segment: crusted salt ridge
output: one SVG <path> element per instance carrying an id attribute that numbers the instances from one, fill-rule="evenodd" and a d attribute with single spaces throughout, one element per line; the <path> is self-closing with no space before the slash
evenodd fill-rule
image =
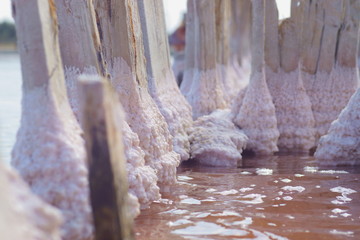
<path id="1" fill-rule="evenodd" d="M 243 132 L 232 123 L 229 109 L 225 110 L 215 110 L 212 114 L 200 117 L 195 121 L 193 126 L 190 131 L 191 153 L 192 158 L 198 160 L 201 164 L 211 166 L 236 167 L 242 158 L 241 154 L 246 145 L 248 138 Z"/>
<path id="2" fill-rule="evenodd" d="M 166 185 L 176 183 L 176 169 L 180 162 L 180 157 L 177 153 L 173 151 L 172 141 L 172 137 L 168 129 L 167 123 L 157 107 L 155 103 L 148 93 L 148 89 L 141 89 L 140 85 L 128 83 L 137 83 L 136 76 L 131 72 L 130 68 L 122 58 L 116 58 L 114 61 L 114 68 L 109 70 L 111 77 L 112 84 L 118 93 L 122 104 L 127 115 L 127 119 L 126 120 L 132 130 L 139 135 L 140 142 L 140 146 L 145 153 L 145 163 L 154 169 L 157 175 L 159 182 Z"/>
<path id="3" fill-rule="evenodd" d="M 360 93 L 360 89 L 355 93 L 351 98 L 347 106 L 341 112 L 337 120 L 333 121 L 327 134 L 321 137 L 315 155 L 319 163 L 325 165 L 356 165 L 360 164 Z"/>
<path id="4" fill-rule="evenodd" d="M 79 101 L 78 90 L 77 86 L 78 86 L 77 82 L 78 78 L 81 74 L 88 75 L 97 75 L 97 71 L 95 67 L 85 67 L 83 71 L 76 67 L 66 66 L 65 65 L 64 70 L 66 85 L 67 92 L 70 105 L 77 119 L 79 119 Z"/>
<path id="5" fill-rule="evenodd" d="M 271 96 L 266 83 L 265 78 L 264 71 L 253 71 L 250 82 L 248 86 L 239 111 L 233 107 L 233 122 L 243 130 L 245 134 L 249 139 L 246 149 L 253 150 L 256 154 L 265 155 L 271 154 L 278 151 L 277 142 L 279 136 L 279 132 L 277 128 L 277 123 L 274 104 L 273 104 Z"/>
<path id="6" fill-rule="evenodd" d="M 280 134 L 278 141 L 278 146 L 281 151 L 308 152 L 311 148 L 315 146 L 315 122 L 311 107 L 311 103 L 304 87 L 298 70 L 290 72 L 284 72 L 283 70 L 279 69 L 277 73 L 273 72 L 270 68 L 266 72 L 267 76 L 267 80 L 270 92 L 275 106 L 278 130 L 279 130 Z"/>
<path id="7" fill-rule="evenodd" d="M 60 212 L 54 208 L 48 205 L 32 193 L 27 185 L 15 171 L 4 165 L 0 162 L 0 188 L 2 192 L 0 196 L 0 239 L 15 240 L 61 240 L 60 227 L 62 220 Z"/>
<path id="8" fill-rule="evenodd" d="M 211 70 L 187 70 L 190 78 L 192 76 L 191 88 L 189 86 L 182 88 L 184 89 L 183 93 L 188 101 L 192 107 L 193 111 L 193 119 L 196 119 L 201 116 L 210 114 L 212 112 L 217 109 L 224 109 L 228 106 L 224 98 L 223 88 L 219 78 L 219 73 L 217 69 L 213 69 Z M 186 84 L 189 84 L 190 80 L 187 80 Z M 187 89 L 189 91 L 184 91 Z"/>
<path id="9" fill-rule="evenodd" d="M 339 115 L 341 111 L 347 104 L 350 98 L 354 93 L 358 86 L 357 68 L 353 68 L 343 67 L 336 65 L 330 73 L 322 72 L 317 72 L 316 75 L 312 75 L 305 72 L 302 73 L 304 84 L 311 101 L 315 120 L 316 136 L 316 143 L 320 137 L 326 134 L 329 129 L 331 122 L 335 120 Z"/>
<path id="10" fill-rule="evenodd" d="M 154 170 L 149 166 L 145 166 L 145 159 L 144 161 L 145 154 L 143 150 L 139 147 L 140 142 L 137 134 L 133 132 L 126 122 L 124 120 L 123 125 L 123 132 L 124 152 L 126 157 L 127 163 L 128 182 L 129 188 L 129 193 L 133 195 L 137 198 L 141 205 L 141 207 L 146 207 L 152 202 L 160 198 L 159 188 L 157 185 L 157 181 L 158 179 Z"/>
<path id="11" fill-rule="evenodd" d="M 173 147 L 174 151 L 180 155 L 182 161 L 188 160 L 190 156 L 189 153 L 190 149 L 190 145 L 187 131 L 192 125 L 192 111 L 191 107 L 184 97 L 181 93 L 177 85 L 173 72 L 170 69 L 165 75 L 165 79 L 160 81 L 162 85 L 158 87 L 157 91 L 153 92 L 152 96 L 161 113 L 165 119 L 168 125 L 169 130 L 173 138 Z"/>
<path id="12" fill-rule="evenodd" d="M 80 136 L 80 128 L 67 102 L 57 102 L 46 87 L 38 87 L 31 90 L 24 91 L 22 102 L 22 112 L 21 125 L 17 135 L 16 142 L 12 152 L 12 165 L 16 167 L 23 178 L 30 186 L 33 192 L 52 205 L 60 209 L 64 217 L 64 223 L 62 227 L 64 240 L 92 240 L 93 230 L 91 211 L 89 200 L 89 192 L 87 176 L 87 168 L 85 162 L 85 148 L 83 140 Z"/>

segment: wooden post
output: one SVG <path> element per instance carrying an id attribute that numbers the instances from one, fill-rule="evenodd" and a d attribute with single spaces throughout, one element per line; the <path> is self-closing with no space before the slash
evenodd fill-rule
<path id="1" fill-rule="evenodd" d="M 78 68 L 82 73 L 86 68 L 93 67 L 100 74 L 105 75 L 104 63 L 102 59 L 100 39 L 96 23 L 96 19 L 95 12 L 92 0 L 66 0 L 68 1 L 60 0 L 55 0 L 57 15 L 58 15 L 59 29 L 59 38 L 61 54 L 64 66 L 65 68 L 73 67 Z"/>
<path id="2" fill-rule="evenodd" d="M 98 29 L 97 28 L 95 12 L 93 5 L 92 0 L 66 0 L 55 0 L 59 26 L 59 38 L 61 54 L 64 67 L 66 84 L 70 102 L 70 104 L 77 118 L 79 118 L 79 101 L 76 81 L 78 76 L 83 73 L 99 74 L 106 77 L 106 69 L 102 54 Z"/>
<path id="3" fill-rule="evenodd" d="M 236 125 L 240 127 L 249 138 L 246 148 L 252 150 L 257 154 L 270 155 L 277 151 L 277 141 L 279 136 L 279 132 L 277 128 L 277 124 L 274 105 L 265 79 L 265 57 L 264 53 L 265 49 L 265 26 L 264 22 L 265 16 L 265 0 L 252 0 L 253 21 L 252 30 L 252 42 L 251 46 L 252 56 L 252 70 L 249 85 L 243 100 L 242 104 L 239 104 L 240 109 L 233 108 L 232 110 L 235 115 L 233 121 Z M 265 118 L 260 116 L 268 116 Z"/>
<path id="4" fill-rule="evenodd" d="M 85 163 L 85 149 L 80 128 L 72 112 L 68 102 L 58 40 L 58 27 L 55 6 L 53 0 L 13 0 L 13 14 L 15 18 L 23 81 L 23 91 L 21 124 L 12 154 L 12 165 L 16 167 L 25 181 L 29 183 L 32 191 L 40 196 L 43 200 L 60 209 L 64 217 L 64 222 L 62 226 L 62 239 L 67 240 L 87 240 L 92 238 L 93 230 L 89 200 L 87 174 L 87 169 Z"/>
<path id="5" fill-rule="evenodd" d="M 148 91 L 148 84 L 142 32 L 140 22 L 139 11 L 137 1 L 127 0 L 112 0 L 108 1 L 94 0 L 96 12 L 101 42 L 105 58 L 107 62 L 112 84 L 116 90 L 120 97 L 121 102 L 127 115 L 127 121 L 134 132 L 138 134 L 140 141 L 140 145 L 145 153 L 145 163 L 155 169 L 160 182 L 164 184 L 171 184 L 176 182 L 176 168 L 180 161 L 180 156 L 173 151 L 173 145 L 171 136 L 166 122 Z"/>
<path id="6" fill-rule="evenodd" d="M 95 240 L 113 240 L 118 239 L 129 240 L 134 239 L 132 224 L 132 219 L 128 216 L 127 199 L 128 194 L 127 175 L 125 169 L 125 165 L 126 161 L 124 156 L 121 132 L 123 119 L 121 111 L 121 107 L 117 97 L 107 82 L 96 76 L 80 76 L 79 91 L 81 111 L 81 121 L 84 132 L 87 154 L 87 160 L 89 171 L 90 199 L 93 211 L 95 230 Z"/>
<path id="7" fill-rule="evenodd" d="M 251 6 L 251 0 L 231 0 L 231 23 L 230 46 L 231 50 L 230 52 L 232 59 L 236 59 L 240 66 L 244 67 L 246 61 L 250 61 L 248 58 L 250 54 L 251 28 L 251 18 L 252 20 L 251 11 L 252 13 Z"/>
<path id="8" fill-rule="evenodd" d="M 185 57 L 188 61 L 187 53 L 196 58 L 192 61 L 195 65 L 192 75 L 192 80 L 186 78 L 180 89 L 192 107 L 193 109 L 193 118 L 195 119 L 203 115 L 206 115 L 217 109 L 227 108 L 227 105 L 224 96 L 223 88 L 217 67 L 216 50 L 216 32 L 215 9 L 215 1 L 197 0 L 193 0 L 193 9 L 188 14 L 194 14 L 194 16 L 189 16 L 194 26 L 190 27 L 186 32 L 191 36 L 195 36 L 186 45 L 194 45 L 193 49 L 196 53 L 189 52 L 192 48 L 186 48 Z M 193 30 L 195 33 L 187 32 Z M 191 84 L 191 86 L 187 86 L 184 84 Z"/>
<path id="9" fill-rule="evenodd" d="M 182 160 L 189 160 L 189 156 L 190 146 L 187 131 L 192 125 L 192 111 L 190 106 L 178 88 L 175 78 L 170 65 L 170 54 L 167 34 L 166 31 L 164 11 L 162 0 L 138 0 L 139 9 L 144 45 L 149 91 L 166 121 L 173 138 L 174 151 L 180 154 Z"/>

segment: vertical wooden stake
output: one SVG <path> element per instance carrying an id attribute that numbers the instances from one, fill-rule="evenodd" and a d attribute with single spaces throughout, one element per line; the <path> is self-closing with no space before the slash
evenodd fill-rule
<path id="1" fill-rule="evenodd" d="M 128 215 L 127 202 L 128 190 L 127 179 L 125 169 L 125 158 L 124 156 L 120 125 L 122 121 L 121 107 L 115 94 L 107 83 L 97 76 L 91 76 L 81 75 L 78 88 L 79 88 L 81 116 L 81 121 L 85 136 L 89 174 L 90 196 L 93 213 L 95 229 L 95 239 L 98 240 L 129 240 L 134 239 L 132 225 L 132 221 Z"/>

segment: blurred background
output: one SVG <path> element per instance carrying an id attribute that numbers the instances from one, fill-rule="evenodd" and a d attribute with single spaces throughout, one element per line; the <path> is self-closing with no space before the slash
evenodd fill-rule
<path id="1" fill-rule="evenodd" d="M 11 15 L 11 0 L 1 0 L 0 5 L 0 158 L 6 162 L 9 162 L 11 149 L 15 141 L 16 133 L 20 123 L 21 107 L 21 75 L 20 60 L 16 50 L 16 38 L 14 22 Z M 172 42 L 172 52 L 176 52 L 177 45 L 179 42 L 178 35 L 173 33 L 178 30 L 181 39 L 182 30 L 181 25 L 184 15 L 186 12 L 186 4 L 187 0 L 163 0 L 164 5 L 167 29 L 169 35 Z M 280 19 L 290 16 L 290 0 L 277 0 L 279 11 L 279 15 Z M 180 51 L 182 42 L 180 40 Z"/>

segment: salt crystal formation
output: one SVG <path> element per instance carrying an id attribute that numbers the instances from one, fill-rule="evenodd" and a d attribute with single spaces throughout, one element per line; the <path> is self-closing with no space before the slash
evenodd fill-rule
<path id="1" fill-rule="evenodd" d="M 327 134 L 320 138 L 319 144 L 315 154 L 315 156 L 321 165 L 356 165 L 360 164 L 360 94 L 360 90 L 358 89 L 356 93 L 352 97 L 346 107 L 341 113 L 337 120 L 332 123 Z"/>
<path id="2" fill-rule="evenodd" d="M 18 131 L 16 142 L 12 152 L 12 165 L 16 167 L 23 178 L 30 186 L 33 192 L 40 196 L 43 200 L 60 209 L 64 217 L 64 223 L 62 227 L 63 233 L 62 239 L 69 240 L 85 240 L 92 239 L 93 231 L 91 212 L 89 201 L 89 194 L 85 156 L 84 142 L 80 135 L 81 130 L 71 110 L 67 99 L 64 76 L 56 31 L 56 15 L 53 2 L 42 0 L 32 1 L 14 0 L 15 18 L 17 32 L 19 51 L 21 59 L 23 82 L 23 92 L 21 125 Z"/>
<path id="3" fill-rule="evenodd" d="M 241 154 L 246 145 L 248 138 L 243 132 L 232 123 L 230 115 L 230 110 L 215 110 L 212 114 L 200 117 L 195 121 L 193 126 L 190 131 L 191 151 L 191 156 L 202 164 L 210 166 L 217 166 L 236 167 L 241 164 L 242 157 Z"/>
<path id="4" fill-rule="evenodd" d="M 317 1 L 303 1 L 299 7 L 294 10 L 297 17 L 297 25 L 302 37 L 301 48 L 302 52 L 301 61 L 303 82 L 311 101 L 315 120 L 316 134 L 316 140 L 326 133 L 329 128 L 332 121 L 336 119 L 340 112 L 346 105 L 358 86 L 356 57 L 357 50 L 358 38 L 360 1 L 331 1 L 319 0 Z"/>
<path id="5" fill-rule="evenodd" d="M 158 180 L 156 174 L 153 169 L 149 166 L 145 166 L 145 162 L 144 158 L 145 154 L 143 150 L 139 147 L 140 142 L 139 141 L 138 135 L 134 133 L 124 120 L 123 133 L 124 150 L 127 163 L 127 167 L 129 189 L 129 193 L 130 193 L 138 198 L 138 200 L 142 207 L 146 207 L 152 202 L 160 198 L 159 188 L 156 184 Z"/>
<path id="6" fill-rule="evenodd" d="M 180 156 L 173 151 L 172 136 L 171 136 L 166 122 L 148 91 L 148 82 L 146 76 L 146 64 L 144 58 L 144 49 L 138 7 L 136 1 L 111 1 L 107 2 L 101 1 L 95 1 L 96 11 L 99 20 L 98 24 L 103 50 L 104 58 L 107 62 L 112 84 L 118 93 L 122 104 L 127 115 L 127 122 L 132 130 L 137 133 L 140 141 L 140 146 L 145 153 L 145 163 L 154 169 L 161 184 L 172 184 L 176 182 L 176 168 L 180 162 Z M 108 9 L 110 9 L 111 15 L 109 15 Z"/>
<path id="7" fill-rule="evenodd" d="M 265 2 L 265 61 L 266 69 L 265 73 L 266 79 L 276 110 L 277 126 L 279 130 L 280 134 L 278 141 L 278 146 L 281 151 L 308 152 L 311 148 L 315 146 L 315 124 L 310 100 L 306 92 L 298 69 L 299 63 L 299 38 L 296 29 L 296 25 L 293 19 L 284 19 L 278 27 L 278 13 L 275 0 L 269 0 Z"/>
<path id="8" fill-rule="evenodd" d="M 217 68 L 216 51 L 216 33 L 215 10 L 215 1 L 197 0 L 188 1 L 187 27 L 185 55 L 186 61 L 186 68 L 184 72 L 184 79 L 181 85 L 181 91 L 184 95 L 192 107 L 193 111 L 193 118 L 195 119 L 201 116 L 206 115 L 217 109 L 223 109 L 228 106 L 224 98 L 223 85 L 221 81 L 219 69 Z"/>
<path id="9" fill-rule="evenodd" d="M 79 99 L 77 85 L 77 79 L 82 74 L 99 74 L 103 75 L 105 66 L 101 56 L 100 40 L 95 21 L 95 11 L 91 1 L 75 1 L 71 0 L 66 2 L 62 1 L 57 1 L 57 12 L 59 20 L 60 30 L 59 34 L 62 57 L 65 67 L 65 78 L 71 106 L 75 114 L 79 117 Z M 132 216 L 138 215 L 139 211 L 137 204 L 138 200 L 144 206 L 160 197 L 158 188 L 155 183 L 157 179 L 154 170 L 144 167 L 144 154 L 142 150 L 139 146 L 138 136 L 129 127 L 125 122 L 123 126 L 125 152 L 127 159 L 127 163 L 129 186 L 129 192 L 135 195 L 130 200 Z M 148 187 L 149 194 L 146 194 L 141 190 Z M 86 39 L 85 43 L 80 39 Z M 67 44 L 72 41 L 75 44 Z M 88 27 L 84 27 L 85 22 Z"/>
<path id="10" fill-rule="evenodd" d="M 146 1 L 138 0 L 144 44 L 149 91 L 160 111 L 164 117 L 168 125 L 170 133 L 173 137 L 173 141 L 174 151 L 178 153 L 183 161 L 189 159 L 190 144 L 188 138 L 187 130 L 192 124 L 192 111 L 191 107 L 181 93 L 177 85 L 174 74 L 171 69 L 170 62 L 170 53 L 165 23 L 163 4 L 162 0 L 150 0 Z"/>
<path id="11" fill-rule="evenodd" d="M 243 99 L 242 103 L 234 105 L 232 109 L 233 121 L 238 127 L 240 127 L 249 138 L 246 148 L 254 151 L 255 153 L 265 155 L 278 151 L 277 142 L 279 136 L 279 132 L 277 128 L 277 123 L 274 106 L 272 100 L 265 78 L 264 53 L 264 1 L 260 0 L 254 0 L 252 8 L 253 12 L 252 48 L 252 71 L 250 81 Z M 241 108 L 235 108 L 235 106 L 239 106 Z M 241 96 L 245 93 L 240 92 Z"/>
<path id="12" fill-rule="evenodd" d="M 2 192 L 0 196 L 0 239 L 17 240 L 61 240 L 60 227 L 62 220 L 60 212 L 47 204 L 31 193 L 30 189 L 17 173 L 12 169 L 0 163 L 0 188 Z"/>

